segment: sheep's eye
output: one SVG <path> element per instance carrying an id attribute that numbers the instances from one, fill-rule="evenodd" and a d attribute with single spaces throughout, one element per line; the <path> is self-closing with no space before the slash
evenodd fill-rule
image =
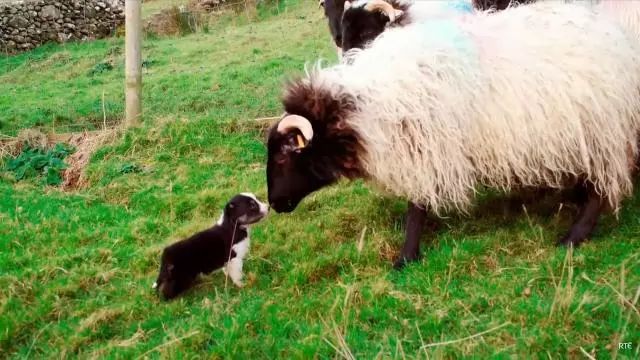
<path id="1" fill-rule="evenodd" d="M 286 163 L 288 159 L 288 156 L 284 154 L 278 154 L 275 156 L 275 160 L 277 164 L 282 165 Z"/>

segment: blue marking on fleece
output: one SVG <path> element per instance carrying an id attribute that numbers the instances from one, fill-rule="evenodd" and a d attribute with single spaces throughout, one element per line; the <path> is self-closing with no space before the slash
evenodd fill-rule
<path id="1" fill-rule="evenodd" d="M 453 45 L 460 48 L 466 48 L 471 47 L 474 45 L 469 38 L 469 36 L 460 29 L 456 21 L 451 19 L 434 19 L 432 20 L 425 21 L 418 24 L 425 35 L 424 40 L 427 42 L 439 43 Z"/>
<path id="2" fill-rule="evenodd" d="M 420 40 L 427 46 L 431 48 L 438 48 L 447 51 L 457 51 L 463 58 L 474 62 L 478 60 L 478 50 L 477 45 L 467 32 L 461 29 L 458 21 L 454 19 L 434 19 L 414 24 L 419 28 L 422 35 Z"/>
<path id="3" fill-rule="evenodd" d="M 473 5 L 472 5 L 470 1 L 460 0 L 454 0 L 452 1 L 448 1 L 447 4 L 448 7 L 461 13 L 473 13 L 474 11 Z"/>

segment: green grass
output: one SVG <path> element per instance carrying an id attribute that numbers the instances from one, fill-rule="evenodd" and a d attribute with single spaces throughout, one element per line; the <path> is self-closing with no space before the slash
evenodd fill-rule
<path id="1" fill-rule="evenodd" d="M 264 133 L 247 119 L 280 114 L 278 99 L 283 79 L 319 57 L 335 60 L 327 28 L 313 1 L 256 22 L 227 18 L 209 32 L 178 38 L 148 39 L 143 57 L 154 61 L 144 74 L 144 127 L 129 132 L 96 152 L 88 168 L 88 188 L 66 193 L 35 180 L 16 183 L 10 172 L 0 172 L 0 355 L 9 358 L 107 357 L 234 358 L 419 358 L 490 357 L 583 358 L 593 350 L 598 358 L 637 358 L 640 339 L 640 317 L 634 297 L 640 286 L 640 195 L 626 202 L 618 218 L 606 217 L 591 241 L 572 253 L 553 244 L 570 223 L 576 209 L 565 205 L 560 211 L 553 199 L 525 207 L 527 211 L 505 210 L 506 198 L 487 194 L 470 216 L 433 219 L 423 241 L 423 260 L 398 273 L 390 268 L 403 239 L 404 201 L 382 196 L 361 182 L 340 184 L 309 197 L 290 215 L 273 214 L 252 231 L 252 249 L 245 265 L 247 287 L 237 290 L 219 273 L 204 277 L 195 289 L 174 302 L 162 303 L 149 288 L 157 276 L 159 254 L 163 246 L 212 224 L 226 200 L 237 192 L 252 191 L 265 198 Z M 46 127 L 76 124 L 86 127 L 101 123 L 103 90 L 108 118 L 116 121 L 122 114 L 122 41 L 117 39 L 42 48 L 2 60 L 0 67 L 0 115 L 5 135 L 39 124 Z M 114 69 L 89 77 L 89 71 L 105 60 L 113 60 Z M 618 342 L 632 342 L 633 350 L 617 350 Z M 436 346 L 432 344 L 458 339 L 462 341 Z"/>

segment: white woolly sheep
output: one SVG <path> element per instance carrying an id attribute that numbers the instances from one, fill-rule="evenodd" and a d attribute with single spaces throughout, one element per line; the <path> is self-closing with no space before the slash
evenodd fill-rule
<path id="1" fill-rule="evenodd" d="M 286 115 L 269 131 L 267 177 L 269 201 L 276 212 L 292 212 L 305 196 L 344 177 L 369 179 L 393 194 L 405 197 L 410 201 L 405 243 L 396 267 L 419 256 L 419 239 L 427 210 L 467 209 L 479 185 L 508 191 L 519 187 L 556 188 L 584 187 L 587 195 L 576 221 L 560 243 L 578 245 L 589 236 L 602 210 L 608 205 L 617 210 L 621 200 L 632 192 L 640 126 L 640 42 L 616 21 L 600 15 L 591 7 L 542 2 L 513 8 L 491 15 L 484 14 L 434 23 L 416 24 L 387 30 L 368 47 L 352 54 L 351 63 L 316 70 L 287 85 L 283 102 Z M 625 11 L 640 15 L 640 2 L 630 2 Z"/>
<path id="2" fill-rule="evenodd" d="M 600 14 L 611 17 L 613 19 L 622 24 L 632 37 L 636 39 L 640 39 L 640 13 L 638 10 L 638 1 L 620 0 L 601 0 L 594 6 L 594 10 Z"/>

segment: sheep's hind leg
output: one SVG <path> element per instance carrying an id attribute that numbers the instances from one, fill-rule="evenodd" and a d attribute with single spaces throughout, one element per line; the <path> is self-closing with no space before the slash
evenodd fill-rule
<path id="1" fill-rule="evenodd" d="M 591 183 L 587 183 L 585 186 L 586 192 L 586 200 L 582 204 L 578 215 L 569 232 L 564 237 L 560 239 L 558 243 L 565 246 L 572 245 L 575 247 L 579 245 L 589 237 L 595 227 L 601 213 L 606 203 L 605 199 L 596 193 L 595 189 Z"/>
<path id="2" fill-rule="evenodd" d="M 411 202 L 409 202 L 408 206 L 405 236 L 405 241 L 398 260 L 394 264 L 394 269 L 400 269 L 409 262 L 418 260 L 420 255 L 419 252 L 420 240 L 425 222 L 427 213 L 427 209 Z"/>

